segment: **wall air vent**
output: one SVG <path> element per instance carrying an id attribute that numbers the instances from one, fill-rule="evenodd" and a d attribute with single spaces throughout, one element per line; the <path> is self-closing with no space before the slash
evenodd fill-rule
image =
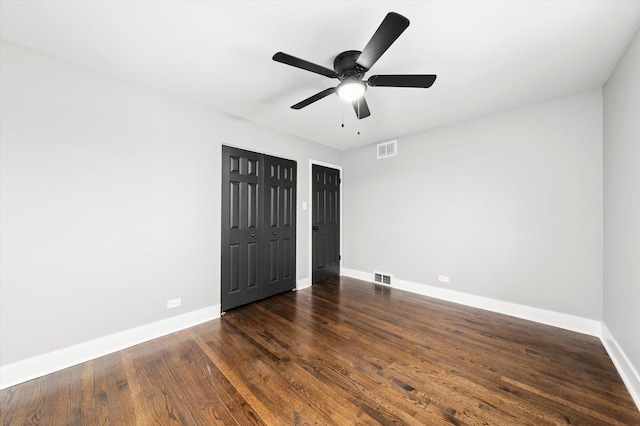
<path id="1" fill-rule="evenodd" d="M 392 141 L 378 144 L 377 147 L 377 159 L 392 157 L 397 155 L 397 139 Z"/>
<path id="2" fill-rule="evenodd" d="M 373 282 L 378 284 L 391 285 L 391 275 L 389 274 L 374 271 L 373 274 Z"/>

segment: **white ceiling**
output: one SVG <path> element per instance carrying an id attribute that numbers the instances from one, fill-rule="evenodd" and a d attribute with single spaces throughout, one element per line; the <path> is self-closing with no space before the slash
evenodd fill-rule
<path id="1" fill-rule="evenodd" d="M 640 24 L 640 1 L 254 1 L 0 1 L 0 37 L 145 86 L 314 141 L 340 149 L 389 140 L 426 129 L 514 107 L 602 86 Z M 278 50 L 333 69 L 333 58 L 344 50 L 362 50 L 389 10 L 405 15 L 412 23 L 367 74 L 438 74 L 438 79 L 430 89 L 369 88 L 367 99 L 372 115 L 358 122 L 351 106 L 332 95 L 301 110 L 291 110 L 290 106 L 320 91 L 336 85 L 337 80 L 274 62 L 271 58 Z"/>

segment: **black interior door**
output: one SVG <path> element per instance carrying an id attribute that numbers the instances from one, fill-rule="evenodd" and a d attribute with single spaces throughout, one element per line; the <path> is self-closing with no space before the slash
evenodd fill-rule
<path id="1" fill-rule="evenodd" d="M 221 282 L 222 286 L 221 309 L 224 310 L 260 299 L 262 292 L 260 282 L 263 272 L 263 264 L 261 260 L 262 245 L 261 236 L 263 219 L 260 213 L 263 202 L 263 193 L 260 179 L 263 159 L 260 154 L 229 147 L 223 146 L 222 173 L 222 231 Z"/>
<path id="2" fill-rule="evenodd" d="M 265 168 L 264 177 L 265 200 L 264 209 L 265 213 L 264 232 L 264 268 L 265 274 L 264 293 L 265 297 L 295 288 L 295 282 L 296 270 L 295 265 L 296 257 L 295 253 L 296 225 L 296 184 L 297 166 L 294 161 L 268 156 L 264 156 L 264 163 Z"/>
<path id="3" fill-rule="evenodd" d="M 316 283 L 340 275 L 340 175 L 339 170 L 317 165 L 312 165 L 312 194 L 313 198 L 312 225 L 312 282 Z"/>
<path id="4" fill-rule="evenodd" d="M 230 147 L 222 146 L 222 217 L 221 240 L 221 307 L 222 311 L 253 302 L 272 295 L 295 288 L 296 224 L 296 162 Z"/>

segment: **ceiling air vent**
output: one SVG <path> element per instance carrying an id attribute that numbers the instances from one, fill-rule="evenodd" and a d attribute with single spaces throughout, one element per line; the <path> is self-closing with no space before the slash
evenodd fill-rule
<path id="1" fill-rule="evenodd" d="M 397 155 L 397 140 L 388 142 L 377 144 L 377 159 L 380 159 L 395 156 Z"/>
<path id="2" fill-rule="evenodd" d="M 391 276 L 388 274 L 373 271 L 373 282 L 378 284 L 391 285 Z"/>

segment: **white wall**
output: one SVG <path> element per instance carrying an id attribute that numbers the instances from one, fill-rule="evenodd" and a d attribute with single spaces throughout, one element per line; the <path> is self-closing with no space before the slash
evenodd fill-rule
<path id="1" fill-rule="evenodd" d="M 471 121 L 427 131 L 398 139 L 398 157 L 376 160 L 375 145 L 347 151 L 344 156 L 344 268 L 367 272 L 375 270 L 392 274 L 397 279 L 455 290 L 465 293 L 595 320 L 602 318 L 602 90 L 593 90 L 496 114 Z M 439 283 L 438 275 L 450 276 L 450 284 Z"/>
<path id="2" fill-rule="evenodd" d="M 300 281 L 308 277 L 308 213 L 299 207 L 308 197 L 309 158 L 340 165 L 341 152 L 229 116 L 150 92 L 116 79 L 4 41 L 0 50 L 1 135 L 0 216 L 0 366 L 114 333 L 220 303 L 220 228 L 221 144 L 228 144 L 293 159 L 298 162 L 298 241 L 297 276 Z M 166 300 L 181 297 L 182 307 L 167 311 Z"/>
<path id="3" fill-rule="evenodd" d="M 636 395 L 640 399 L 640 34 L 638 32 L 604 87 L 604 294 L 603 322 L 635 370 L 635 381 Z"/>

